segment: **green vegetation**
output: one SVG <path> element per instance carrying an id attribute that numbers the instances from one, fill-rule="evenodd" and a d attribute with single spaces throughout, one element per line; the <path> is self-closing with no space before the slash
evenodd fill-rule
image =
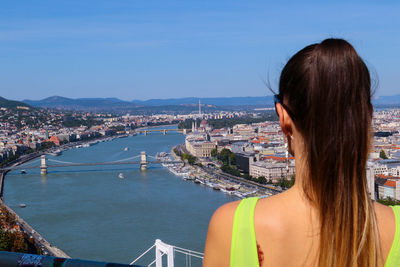
<path id="1" fill-rule="evenodd" d="M 182 157 L 182 155 L 181 151 L 176 148 L 173 149 L 173 150 L 176 155 L 180 157 Z"/>
<path id="2" fill-rule="evenodd" d="M 256 182 L 260 184 L 272 184 L 272 181 L 267 181 L 266 177 L 262 176 L 255 178 L 248 174 L 243 174 L 236 168 L 235 154 L 228 149 L 224 149 L 219 152 L 215 149 L 211 152 L 211 156 L 222 163 L 221 170 L 226 173 L 239 177 Z M 291 175 L 290 179 L 285 178 L 281 178 L 277 184 L 278 185 L 283 188 L 289 188 L 293 186 L 295 181 L 295 175 Z"/>
<path id="3" fill-rule="evenodd" d="M 0 163 L 0 167 L 6 166 L 6 165 L 15 160 L 19 158 L 21 156 L 19 155 L 13 155 L 4 160 Z"/>
<path id="4" fill-rule="evenodd" d="M 389 206 L 400 205 L 400 201 L 392 198 L 390 197 L 383 199 L 377 199 L 377 202 L 381 204 Z"/>
<path id="5" fill-rule="evenodd" d="M 16 108 L 18 106 L 30 107 L 30 106 L 22 102 L 18 101 L 9 100 L 2 97 L 0 97 L 0 107 L 11 108 Z"/>
<path id="6" fill-rule="evenodd" d="M 187 161 L 190 165 L 192 165 L 196 162 L 197 158 L 196 157 L 191 155 L 187 153 L 183 153 L 182 155 L 180 152 L 180 156 L 183 161 Z"/>
<path id="7" fill-rule="evenodd" d="M 211 156 L 222 163 L 221 170 L 226 173 L 249 180 L 256 181 L 254 182 L 264 183 L 263 179 L 252 178 L 249 174 L 242 174 L 237 168 L 236 163 L 235 154 L 228 149 L 222 149 L 220 153 L 215 149 L 211 152 Z"/>
<path id="8" fill-rule="evenodd" d="M 232 166 L 236 164 L 235 154 L 228 149 L 223 148 L 220 153 L 215 149 L 211 151 L 211 156 L 222 162 L 223 165 Z"/>
<path id="9" fill-rule="evenodd" d="M 100 125 L 104 123 L 100 120 L 94 120 L 94 119 L 89 117 L 85 119 L 79 119 L 75 118 L 72 116 L 67 116 L 63 119 L 62 124 L 65 127 L 70 127 L 68 128 L 75 127 L 86 126 L 89 128 L 93 126 Z"/>
<path id="10" fill-rule="evenodd" d="M 278 185 L 283 188 L 287 188 L 287 189 L 292 187 L 294 184 L 295 180 L 295 176 L 293 175 L 292 174 L 291 179 L 288 179 L 284 177 L 285 178 L 281 178 L 277 184 Z"/>
<path id="11" fill-rule="evenodd" d="M 125 126 L 119 125 L 117 126 L 113 126 L 108 129 L 111 130 L 112 130 L 116 132 L 124 132 L 125 130 Z"/>
<path id="12" fill-rule="evenodd" d="M 247 124 L 258 123 L 268 121 L 273 121 L 277 120 L 276 116 L 273 115 L 275 114 L 268 114 L 258 118 L 254 118 L 249 116 L 237 118 L 216 119 L 211 119 L 207 121 L 210 126 L 215 129 L 225 128 L 229 127 L 230 128 L 237 124 Z"/>
<path id="13" fill-rule="evenodd" d="M 52 142 L 42 142 L 38 150 L 40 151 L 48 149 L 53 147 L 56 145 Z"/>
<path id="14" fill-rule="evenodd" d="M 381 150 L 380 153 L 379 157 L 383 159 L 388 159 L 388 156 L 387 158 L 386 154 L 384 150 Z"/>
<path id="15" fill-rule="evenodd" d="M 221 168 L 222 171 L 229 174 L 240 177 L 242 177 L 242 176 L 239 170 L 235 167 L 234 167 L 227 165 L 222 165 Z"/>
<path id="16" fill-rule="evenodd" d="M 3 205 L 0 209 L 0 250 L 6 251 L 17 252 L 38 254 L 38 249 L 33 245 L 33 240 L 29 239 L 27 235 L 22 232 L 19 228 L 13 215 L 9 212 Z"/>
<path id="17" fill-rule="evenodd" d="M 260 176 L 260 177 L 254 179 L 259 183 L 262 184 L 266 184 L 267 182 L 266 178 L 264 176 Z"/>

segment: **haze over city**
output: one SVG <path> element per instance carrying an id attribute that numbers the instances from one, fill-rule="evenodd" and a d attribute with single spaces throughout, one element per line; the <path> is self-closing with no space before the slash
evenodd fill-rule
<path id="1" fill-rule="evenodd" d="M 55 95 L 73 98 L 88 97 L 117 97 L 124 100 L 160 98 L 240 96 L 262 96 L 270 94 L 261 80 L 269 78 L 272 85 L 276 86 L 280 70 L 290 55 L 307 44 L 320 41 L 328 37 L 341 37 L 351 42 L 370 67 L 374 77 L 380 81 L 375 95 L 396 95 L 399 91 L 398 67 L 400 38 L 398 33 L 400 6 L 398 1 L 358 1 L 351 3 L 341 1 L 334 3 L 283 1 L 276 2 L 264 1 L 116 1 L 94 0 L 85 1 L 3 1 L 0 16 L 1 96 L 15 100 L 40 99 Z"/>

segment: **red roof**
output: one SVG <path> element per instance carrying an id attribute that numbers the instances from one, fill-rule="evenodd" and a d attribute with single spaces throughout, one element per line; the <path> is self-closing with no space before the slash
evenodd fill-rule
<path id="1" fill-rule="evenodd" d="M 396 186 L 396 182 L 391 180 L 387 180 L 389 181 L 386 181 L 384 185 L 387 186 L 395 188 Z"/>

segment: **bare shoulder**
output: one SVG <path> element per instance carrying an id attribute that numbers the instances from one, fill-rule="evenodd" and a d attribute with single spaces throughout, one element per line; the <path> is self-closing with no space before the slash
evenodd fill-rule
<path id="1" fill-rule="evenodd" d="M 310 206 L 298 198 L 297 192 L 293 190 L 286 190 L 288 191 L 260 200 L 256 207 L 255 218 L 255 226 L 257 242 L 263 255 L 263 266 L 311 266 L 314 258 L 313 237 L 317 236 L 313 230 L 315 225 L 314 216 L 311 212 Z M 299 264 L 300 261 L 305 264 Z"/>
<path id="2" fill-rule="evenodd" d="M 229 266 L 230 256 L 230 249 L 231 239 L 233 224 L 233 220 L 236 209 L 240 201 L 234 201 L 226 204 L 218 208 L 214 213 L 211 219 L 208 230 L 206 243 L 205 250 L 204 262 L 203 266 Z"/>
<path id="3" fill-rule="evenodd" d="M 286 236 L 287 231 L 291 224 L 294 215 L 295 209 L 294 211 L 290 193 L 285 192 L 267 198 L 261 199 L 257 204 L 255 212 L 255 223 L 257 232 L 262 233 L 258 237 L 269 236 L 269 240 L 273 237 L 277 238 Z"/>
<path id="4" fill-rule="evenodd" d="M 380 204 L 381 203 L 374 202 L 374 206 L 376 217 L 382 249 L 385 260 L 391 248 L 393 241 L 396 228 L 395 216 L 391 207 Z"/>
<path id="5" fill-rule="evenodd" d="M 375 201 L 374 204 L 375 212 L 378 219 L 380 218 L 385 219 L 390 219 L 394 220 L 394 214 L 392 208 L 388 206 L 381 204 Z"/>

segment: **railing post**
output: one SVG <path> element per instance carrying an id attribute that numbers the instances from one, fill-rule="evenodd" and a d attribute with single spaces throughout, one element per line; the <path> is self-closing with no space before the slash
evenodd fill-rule
<path id="1" fill-rule="evenodd" d="M 156 267 L 162 267 L 162 254 L 161 250 L 158 249 L 157 245 L 156 246 L 156 251 L 155 249 L 156 255 Z M 156 243 L 157 244 L 157 240 Z"/>
<path id="2" fill-rule="evenodd" d="M 174 250 L 173 246 L 170 246 L 169 244 L 168 248 L 167 259 L 167 267 L 174 267 Z"/>
<path id="3" fill-rule="evenodd" d="M 156 247 L 156 267 L 162 267 L 162 254 L 167 254 L 167 267 L 174 267 L 174 247 L 170 245 L 163 243 L 160 239 L 156 239 L 155 243 Z"/>

